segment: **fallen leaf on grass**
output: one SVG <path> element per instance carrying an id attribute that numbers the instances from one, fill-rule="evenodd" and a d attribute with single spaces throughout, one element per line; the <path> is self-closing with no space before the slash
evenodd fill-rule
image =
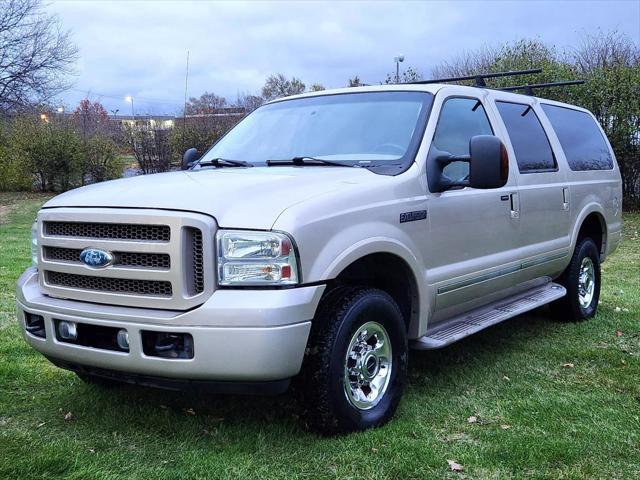
<path id="1" fill-rule="evenodd" d="M 564 368 L 574 368 L 575 365 L 572 363 L 565 363 L 561 366 Z"/>
<path id="2" fill-rule="evenodd" d="M 64 414 L 64 421 L 69 421 L 73 419 L 73 414 L 70 412 L 68 412 Z"/>
<path id="3" fill-rule="evenodd" d="M 478 417 L 476 416 L 470 416 L 469 418 L 468 416 L 467 422 L 471 424 L 479 422 L 478 421 Z"/>
<path id="4" fill-rule="evenodd" d="M 464 469 L 464 467 L 458 463 L 453 460 L 447 460 L 447 462 L 451 470 L 455 472 L 462 472 Z"/>
<path id="5" fill-rule="evenodd" d="M 442 440 L 447 443 L 454 442 L 464 442 L 471 443 L 474 441 L 467 434 L 463 433 L 455 433 L 448 435 Z"/>

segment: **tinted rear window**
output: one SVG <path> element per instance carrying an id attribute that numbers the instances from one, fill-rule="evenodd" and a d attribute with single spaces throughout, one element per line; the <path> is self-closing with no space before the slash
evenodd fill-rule
<path id="1" fill-rule="evenodd" d="M 495 102 L 507 129 L 508 134 L 515 153 L 520 172 L 530 172 L 556 170 L 556 164 L 552 149 L 545 132 L 538 118 L 532 108 L 528 105 L 506 102 Z"/>
<path id="2" fill-rule="evenodd" d="M 600 130 L 592 117 L 583 112 L 567 108 L 544 104 L 542 108 L 549 119 L 557 135 L 571 170 L 604 170 L 613 168 L 613 160 L 607 144 Z"/>

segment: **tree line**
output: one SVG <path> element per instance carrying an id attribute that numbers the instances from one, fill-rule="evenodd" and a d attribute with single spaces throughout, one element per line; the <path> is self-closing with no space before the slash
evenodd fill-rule
<path id="1" fill-rule="evenodd" d="M 182 152 L 192 146 L 204 151 L 240 119 L 266 102 L 277 98 L 326 88 L 320 83 L 306 84 L 302 79 L 278 73 L 268 76 L 260 92 L 240 94 L 233 101 L 210 92 L 190 98 L 182 115 L 171 125 L 151 121 L 113 122 L 100 103 L 84 99 L 70 115 L 59 113 L 50 100 L 70 87 L 69 79 L 78 56 L 78 51 L 56 17 L 47 14 L 40 0 L 4 0 L 0 14 L 0 190 L 31 189 L 58 191 L 121 176 L 124 162 L 134 163 L 142 173 L 162 172 L 177 166 Z M 527 84 L 579 79 L 584 80 L 584 85 L 552 89 L 541 92 L 544 97 L 585 107 L 595 114 L 612 144 L 622 174 L 626 208 L 640 208 L 640 46 L 623 33 L 598 31 L 581 37 L 574 47 L 562 49 L 539 40 L 524 39 L 495 47 L 482 47 L 450 58 L 432 67 L 427 75 L 418 68 L 409 66 L 400 72 L 400 82 L 492 72 L 541 68 L 541 74 L 488 80 L 488 87 L 499 88 L 516 82 Z M 381 80 L 367 81 L 372 84 L 396 83 L 396 72 L 390 72 Z M 357 74 L 344 83 L 348 88 L 366 85 Z"/>

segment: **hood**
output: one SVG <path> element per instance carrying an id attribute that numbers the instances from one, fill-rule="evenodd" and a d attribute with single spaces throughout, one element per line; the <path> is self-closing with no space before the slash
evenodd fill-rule
<path id="1" fill-rule="evenodd" d="M 294 167 L 212 168 L 193 171 L 183 171 L 140 176 L 95 184 L 69 191 L 53 198 L 45 204 L 43 208 L 64 207 L 95 207 L 146 208 L 189 211 L 202 213 L 215 217 L 220 226 L 226 228 L 241 228 L 270 229 L 280 214 L 290 206 L 321 195 L 327 195 L 354 185 L 378 181 L 383 177 L 363 168 L 354 168 L 306 166 Z"/>

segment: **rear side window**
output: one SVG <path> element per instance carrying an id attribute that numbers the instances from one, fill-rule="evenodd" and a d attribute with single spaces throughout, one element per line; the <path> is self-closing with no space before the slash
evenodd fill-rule
<path id="1" fill-rule="evenodd" d="M 468 155 L 470 138 L 477 135 L 492 135 L 493 132 L 485 111 L 481 103 L 478 99 L 454 97 L 446 100 L 442 107 L 432 144 L 436 149 L 455 155 Z M 453 162 L 445 167 L 444 174 L 453 181 L 464 180 L 469 172 L 469 164 L 465 162 Z"/>
<path id="2" fill-rule="evenodd" d="M 605 170 L 613 168 L 613 160 L 607 144 L 600 130 L 592 117 L 586 113 L 568 108 L 544 104 L 542 108 L 549 119 L 557 135 L 569 165 L 571 169 L 576 171 L 587 170 Z"/>
<path id="3" fill-rule="evenodd" d="M 508 134 L 515 153 L 520 173 L 556 170 L 556 162 L 549 142 L 545 132 L 538 118 L 532 108 L 528 105 L 506 102 L 495 102 L 507 129 Z"/>

